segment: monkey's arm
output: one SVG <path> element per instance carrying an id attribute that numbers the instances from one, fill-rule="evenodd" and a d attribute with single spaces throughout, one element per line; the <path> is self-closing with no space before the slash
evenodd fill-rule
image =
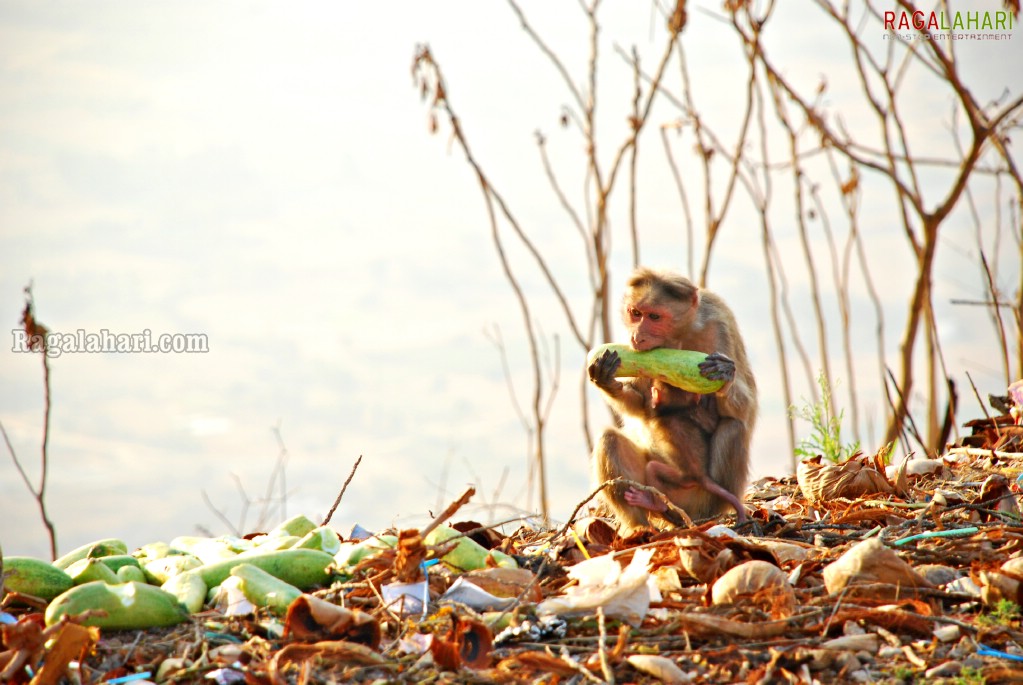
<path id="1" fill-rule="evenodd" d="M 757 409 L 756 388 L 754 379 L 750 370 L 746 369 L 736 374 L 733 380 L 716 393 L 719 413 L 723 416 L 738 419 L 747 429 L 751 430 L 756 417 Z"/>
<path id="2" fill-rule="evenodd" d="M 647 404 L 647 395 L 631 383 L 623 383 L 614 376 L 621 364 L 618 353 L 609 350 L 596 359 L 588 368 L 588 374 L 591 381 L 604 392 L 609 401 L 620 413 L 636 415 L 643 415 Z"/>
<path id="3" fill-rule="evenodd" d="M 737 418 L 751 428 L 756 411 L 756 391 L 755 382 L 749 367 L 745 352 L 740 341 L 737 345 L 731 335 L 721 327 L 717 331 L 711 344 L 713 350 L 699 367 L 701 374 L 706 378 L 725 381 L 725 385 L 715 393 L 718 405 L 718 410 L 722 416 Z"/>

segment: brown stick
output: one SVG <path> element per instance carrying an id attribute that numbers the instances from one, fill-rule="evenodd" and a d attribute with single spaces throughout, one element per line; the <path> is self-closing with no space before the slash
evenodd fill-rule
<path id="1" fill-rule="evenodd" d="M 992 420 L 990 415 L 980 396 L 977 388 L 969 372 L 965 372 L 970 383 L 971 387 L 980 407 L 984 414 L 986 420 L 990 422 L 994 427 L 997 439 L 1001 439 L 1001 433 L 997 422 Z"/>
<path id="2" fill-rule="evenodd" d="M 429 533 L 442 524 L 452 516 L 475 495 L 475 488 L 470 486 L 461 496 L 461 497 L 450 505 L 437 517 L 429 524 L 420 531 L 421 536 L 425 538 Z"/>
<path id="3" fill-rule="evenodd" d="M 332 516 L 339 504 L 346 490 L 362 460 L 362 455 L 360 455 L 353 466 L 349 475 L 345 481 L 338 495 L 329 511 L 320 526 L 326 526 L 329 522 Z"/>

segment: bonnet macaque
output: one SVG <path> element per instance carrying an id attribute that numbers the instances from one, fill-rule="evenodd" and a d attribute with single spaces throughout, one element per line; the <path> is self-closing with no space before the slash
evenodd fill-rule
<path id="1" fill-rule="evenodd" d="M 642 376 L 622 381 L 614 376 L 621 362 L 616 352 L 606 352 L 588 367 L 589 376 L 622 421 L 622 427 L 605 429 L 594 449 L 591 466 L 594 485 L 621 476 L 658 489 L 694 519 L 718 515 L 729 507 L 735 509 L 739 523 L 747 519 L 740 499 L 748 479 L 750 441 L 757 411 L 756 385 L 734 317 L 723 300 L 676 273 L 639 268 L 629 278 L 623 300 L 623 314 L 633 350 L 645 351 L 663 347 L 700 351 L 708 354 L 699 371 L 706 378 L 726 381 L 723 387 L 714 394 L 698 395 Z M 602 494 L 625 534 L 634 528 L 652 524 L 651 515 L 673 522 L 663 502 L 649 493 L 632 488 L 613 487 Z"/>

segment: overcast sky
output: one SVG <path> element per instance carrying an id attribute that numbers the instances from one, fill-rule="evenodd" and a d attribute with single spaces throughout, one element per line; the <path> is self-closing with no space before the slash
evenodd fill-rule
<path id="1" fill-rule="evenodd" d="M 586 279 L 578 238 L 544 177 L 533 134 L 545 133 L 554 164 L 577 176 L 583 149 L 577 134 L 558 125 L 569 99 L 561 80 L 503 3 L 177 2 L 0 2 L 0 322 L 17 327 L 26 283 L 33 282 L 39 320 L 57 332 L 202 333 L 210 343 L 206 354 L 70 354 L 51 360 L 53 409 L 47 499 L 63 550 L 99 537 L 121 536 L 132 546 L 194 532 L 197 526 L 227 532 L 202 499 L 203 491 L 235 523 L 241 518 L 235 475 L 253 498 L 263 495 L 279 453 L 274 425 L 287 445 L 287 514 L 325 515 L 358 456 L 364 460 L 332 522 L 342 531 L 356 522 L 374 528 L 423 520 L 474 482 L 479 502 L 502 504 L 495 518 L 535 509 L 535 497 L 527 498 L 527 441 L 506 388 L 492 330 L 499 325 L 521 399 L 530 392 L 520 313 L 497 260 L 478 186 L 443 121 L 435 136 L 409 71 L 417 43 L 429 43 L 447 78 L 449 94 L 476 153 L 525 226 L 554 264 L 575 304 L 584 305 Z M 758 227 L 741 207 L 729 217 L 713 264 L 711 286 L 734 304 L 764 396 L 754 451 L 754 475 L 784 475 L 789 461 L 776 353 L 772 345 Z M 588 491 L 587 455 L 579 426 L 578 391 L 582 357 L 537 273 L 514 251 L 546 334 L 560 339 L 562 385 L 549 424 L 548 458 L 554 516 L 565 517 Z M 684 40 L 704 116 L 722 131 L 734 131 L 744 71 L 737 39 L 715 18 L 720 3 L 693 3 Z M 632 79 L 613 47 L 637 45 L 646 65 L 654 65 L 663 39 L 661 21 L 649 3 L 608 2 L 601 35 L 606 155 L 624 136 Z M 644 260 L 656 266 L 687 266 L 680 205 L 655 132 L 679 113 L 666 106 L 655 112 L 642 210 Z M 833 69 L 848 74 L 848 52 L 810 3 L 788 3 L 769 44 L 794 80 L 811 85 Z M 0 345 L 0 418 L 30 475 L 37 477 L 42 413 L 41 360 Z M 869 206 L 864 211 L 890 314 L 889 346 L 898 342 L 912 275 L 905 239 L 889 207 Z M 1023 40 L 1017 30 L 1008 41 L 959 46 L 964 69 L 980 102 L 1020 92 Z M 0 543 L 5 553 L 47 554 L 48 544 L 33 502 L 5 453 L 0 459 Z M 999 391 L 991 328 L 982 312 L 947 309 L 942 321 L 953 366 Z M 588 36 L 577 2 L 533 1 L 522 4 L 582 86 Z M 972 228 L 960 228 L 961 241 L 945 246 L 939 271 L 941 296 L 985 297 L 970 257 Z M 910 127 L 923 141 L 948 139 L 948 95 L 910 79 L 919 99 Z M 612 278 L 618 290 L 627 272 L 625 222 L 618 221 Z M 827 103 L 839 109 L 858 92 L 832 76 Z M 1007 248 L 999 259 L 1006 282 L 1019 282 L 1019 254 Z M 805 276 L 792 272 L 797 311 L 806 315 Z M 856 332 L 867 354 L 873 351 L 873 321 Z M 796 250 L 792 227 L 778 225 L 781 249 Z M 962 6 L 1001 10 L 1000 2 L 978 0 Z M 985 220 L 995 211 L 978 198 Z M 839 322 L 830 302 L 832 335 Z M 849 126 L 867 125 L 853 112 Z"/>

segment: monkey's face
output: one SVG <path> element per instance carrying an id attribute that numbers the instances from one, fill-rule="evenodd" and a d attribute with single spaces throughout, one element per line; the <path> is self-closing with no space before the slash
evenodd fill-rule
<path id="1" fill-rule="evenodd" d="M 632 348 L 638 351 L 645 351 L 667 346 L 672 342 L 672 334 L 675 329 L 675 323 L 673 314 L 670 309 L 659 307 L 627 302 L 625 306 L 624 314 L 625 322 L 630 334 L 630 343 Z"/>

